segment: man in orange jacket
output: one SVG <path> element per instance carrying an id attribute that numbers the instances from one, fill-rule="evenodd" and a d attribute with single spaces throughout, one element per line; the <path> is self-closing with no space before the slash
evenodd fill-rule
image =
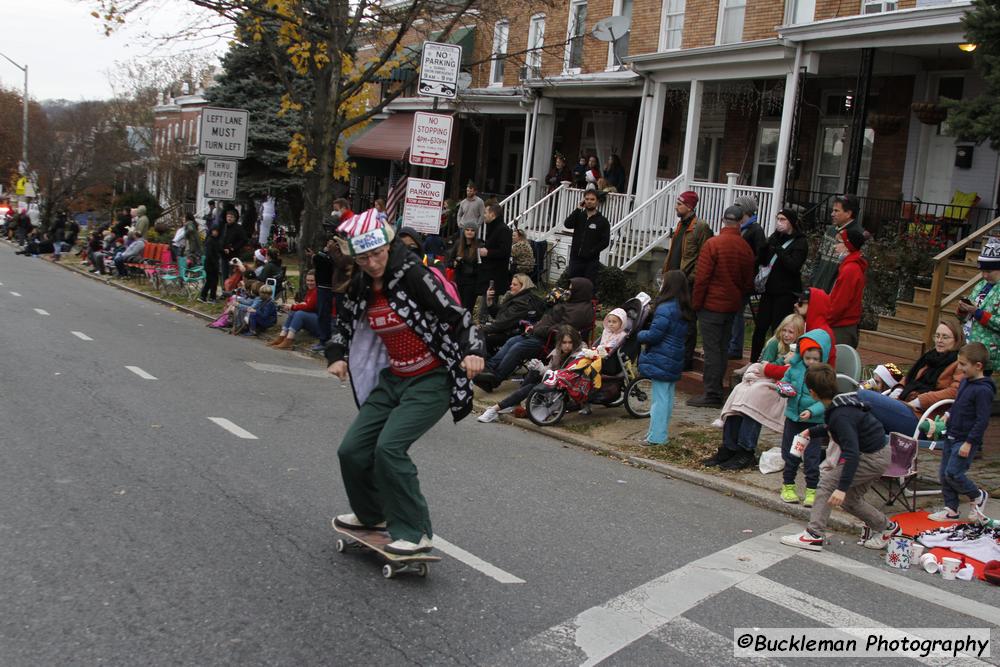
<path id="1" fill-rule="evenodd" d="M 862 312 L 862 303 L 868 263 L 861 252 L 865 237 L 859 226 L 849 226 L 839 232 L 835 251 L 841 259 L 837 276 L 830 295 L 829 323 L 833 331 L 836 343 L 856 348 L 859 340 L 859 324 Z"/>

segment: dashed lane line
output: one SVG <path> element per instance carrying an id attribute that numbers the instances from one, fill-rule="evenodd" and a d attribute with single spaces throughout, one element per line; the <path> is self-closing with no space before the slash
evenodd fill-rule
<path id="1" fill-rule="evenodd" d="M 93 341 L 93 339 L 82 332 L 78 331 L 71 331 L 72 335 L 73 335 L 80 339 L 84 341 Z"/>
<path id="2" fill-rule="evenodd" d="M 44 316 L 50 316 L 49 312 L 43 309 L 37 308 L 33 310 L 38 314 Z"/>
<path id="3" fill-rule="evenodd" d="M 126 369 L 132 372 L 141 378 L 147 380 L 157 380 L 157 378 L 149 373 L 140 368 L 136 366 L 125 366 Z"/>
<path id="4" fill-rule="evenodd" d="M 22 296 L 20 293 L 13 291 L 8 292 L 13 296 L 17 297 L 21 297 Z"/>
<path id="5" fill-rule="evenodd" d="M 214 417 L 208 417 L 209 420 L 242 439 L 257 440 L 258 437 L 229 420 L 224 418 Z"/>

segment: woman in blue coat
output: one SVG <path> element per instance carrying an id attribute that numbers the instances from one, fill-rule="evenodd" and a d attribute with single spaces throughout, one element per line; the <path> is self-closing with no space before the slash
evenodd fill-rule
<path id="1" fill-rule="evenodd" d="M 668 438 L 668 427 L 673 409 L 676 382 L 680 379 L 683 370 L 686 338 L 689 324 L 694 318 L 687 278 L 683 271 L 672 270 L 665 273 L 660 291 L 652 306 L 653 314 L 649 329 L 638 332 L 638 341 L 646 346 L 639 356 L 639 372 L 652 381 L 653 391 L 649 430 L 644 441 L 645 445 L 666 445 Z"/>

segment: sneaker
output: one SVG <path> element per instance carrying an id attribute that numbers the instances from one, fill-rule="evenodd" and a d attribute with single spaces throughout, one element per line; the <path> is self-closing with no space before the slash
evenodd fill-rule
<path id="1" fill-rule="evenodd" d="M 705 467 L 718 467 L 722 463 L 728 460 L 737 454 L 737 452 L 723 447 L 719 447 L 716 453 L 711 457 L 701 461 L 701 465 Z"/>
<path id="2" fill-rule="evenodd" d="M 592 410 L 589 404 L 588 405 L 584 405 L 579 411 L 580 416 L 581 415 L 590 415 L 592 414 Z"/>
<path id="3" fill-rule="evenodd" d="M 807 530 L 803 530 L 801 533 L 793 535 L 787 535 L 780 538 L 780 542 L 785 545 L 812 551 L 822 551 L 824 541 L 822 537 L 817 537 L 813 535 Z"/>
<path id="4" fill-rule="evenodd" d="M 895 522 L 890 522 L 889 526 L 883 530 L 880 534 L 875 534 L 864 542 L 862 546 L 869 549 L 878 550 L 884 549 L 891 539 L 901 533 L 901 527 Z"/>
<path id="5" fill-rule="evenodd" d="M 798 495 L 794 484 L 783 484 L 782 489 L 780 493 L 780 497 L 783 502 L 791 504 L 799 503 L 801 499 Z"/>
<path id="6" fill-rule="evenodd" d="M 754 453 L 747 450 L 741 450 L 719 465 L 720 470 L 732 471 L 736 471 L 753 468 L 756 463 Z"/>
<path id="7" fill-rule="evenodd" d="M 356 530 L 368 530 L 383 531 L 387 529 L 387 525 L 384 521 L 372 526 L 367 526 L 362 523 L 354 513 L 335 516 L 334 520 L 334 525 L 338 527 Z"/>
<path id="8" fill-rule="evenodd" d="M 719 398 L 706 395 L 690 398 L 686 401 L 686 405 L 690 407 L 711 408 L 721 408 L 723 404 L 722 400 Z"/>
<path id="9" fill-rule="evenodd" d="M 979 496 L 976 500 L 971 502 L 968 517 L 970 521 L 978 522 L 988 518 L 985 514 L 985 510 L 986 504 L 989 498 L 989 494 L 984 489 L 980 489 Z"/>
<path id="10" fill-rule="evenodd" d="M 498 418 L 499 410 L 496 408 L 491 406 L 486 409 L 477 419 L 478 422 L 485 423 L 490 423 L 496 421 Z"/>
<path id="11" fill-rule="evenodd" d="M 415 543 L 402 539 L 398 539 L 386 545 L 383 549 L 390 553 L 398 555 L 414 555 L 420 553 L 429 552 L 433 547 L 431 539 L 424 535 L 420 538 L 420 543 Z"/>
<path id="12" fill-rule="evenodd" d="M 872 537 L 873 533 L 871 528 L 865 524 L 866 525 L 862 525 L 861 534 L 859 538 L 856 542 L 857 545 L 862 545 L 868 540 Z"/>
<path id="13" fill-rule="evenodd" d="M 804 507 L 811 507 L 814 505 L 816 497 L 816 489 L 806 488 L 805 492 L 805 496 L 802 503 Z"/>
<path id="14" fill-rule="evenodd" d="M 316 352 L 323 352 L 326 347 L 325 343 L 318 342 L 312 345 L 309 349 L 309 351 Z"/>
<path id="15" fill-rule="evenodd" d="M 961 519 L 959 512 L 946 507 L 945 508 L 934 513 L 928 515 L 928 519 L 933 521 L 940 522 L 960 521 Z"/>

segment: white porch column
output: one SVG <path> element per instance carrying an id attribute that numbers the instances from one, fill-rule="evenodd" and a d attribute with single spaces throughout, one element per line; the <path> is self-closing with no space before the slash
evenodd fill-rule
<path id="1" fill-rule="evenodd" d="M 207 211 L 207 200 L 205 196 L 206 180 L 206 175 L 203 168 L 199 168 L 196 190 L 196 217 L 199 221 L 203 213 Z"/>
<path id="2" fill-rule="evenodd" d="M 535 137 L 533 151 L 531 173 L 540 184 L 545 184 L 545 180 L 551 165 L 554 147 L 555 127 L 554 101 L 550 98 L 540 97 L 538 101 L 535 114 L 533 133 Z M 570 167 L 574 164 L 568 156 L 567 163 Z M 545 187 L 539 189 L 539 193 L 545 193 Z M 526 155 L 525 159 L 529 159 Z"/>
<path id="3" fill-rule="evenodd" d="M 536 97 L 533 101 L 530 109 L 526 110 L 525 127 L 521 176 L 519 183 L 520 186 L 527 182 L 531 175 L 531 168 L 533 164 L 533 159 L 535 140 L 535 120 L 537 116 L 538 98 Z"/>
<path id="4" fill-rule="evenodd" d="M 785 184 L 787 178 L 792 129 L 794 118 L 796 101 L 798 97 L 799 73 L 802 60 L 803 48 L 801 42 L 797 47 L 793 70 L 786 75 L 785 87 L 774 178 L 772 204 L 767 219 L 760 221 L 767 235 L 773 231 L 775 217 L 780 209 L 784 206 Z"/>
<path id="5" fill-rule="evenodd" d="M 654 194 L 660 145 L 662 134 L 663 117 L 666 101 L 666 83 L 652 81 L 646 95 L 643 99 L 643 110 L 645 115 L 643 119 L 643 127 L 636 187 L 636 205 L 648 199 Z"/>
<path id="6" fill-rule="evenodd" d="M 684 188 L 690 187 L 693 177 L 696 162 L 698 139 L 700 132 L 700 121 L 704 84 L 701 80 L 692 80 L 690 84 L 689 101 L 687 114 L 682 166 L 682 172 L 685 176 Z"/>

